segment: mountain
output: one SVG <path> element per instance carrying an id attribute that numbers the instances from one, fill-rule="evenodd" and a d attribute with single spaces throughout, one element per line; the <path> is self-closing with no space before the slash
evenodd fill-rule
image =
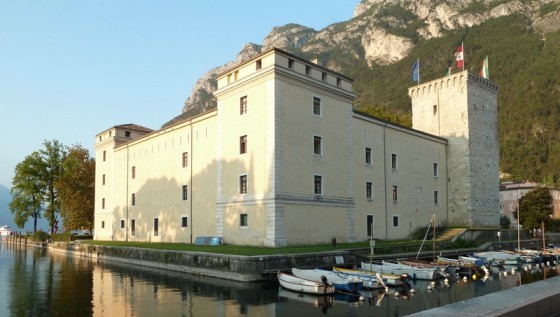
<path id="1" fill-rule="evenodd" d="M 355 78 L 354 91 L 358 94 L 354 104 L 355 109 L 407 126 L 411 126 L 410 101 L 406 90 L 415 84 L 412 80 L 412 66 L 418 58 L 420 62 L 420 75 L 422 82 L 445 76 L 449 68 L 454 72 L 454 52 L 463 42 L 466 68 L 478 74 L 481 62 L 487 55 L 489 59 L 490 79 L 500 86 L 498 118 L 499 124 L 500 168 L 505 179 L 530 180 L 558 186 L 560 177 L 560 79 L 560 52 L 560 0 L 521 0 L 515 1 L 483 0 L 363 0 L 356 6 L 352 19 L 333 24 L 319 31 L 297 24 L 290 24 L 273 28 L 261 44 L 247 44 L 238 55 L 236 60 L 210 70 L 195 85 L 180 114 L 164 125 L 173 124 L 200 112 L 216 108 L 216 101 L 212 93 L 216 88 L 216 76 L 226 69 L 274 46 L 311 60 L 317 56 L 318 63 Z"/>
<path id="2" fill-rule="evenodd" d="M 17 228 L 16 227 L 13 221 L 13 216 L 9 209 L 9 204 L 11 200 L 10 190 L 6 187 L 2 185 L 0 185 L 0 226 L 7 225 L 9 226 L 13 229 Z"/>

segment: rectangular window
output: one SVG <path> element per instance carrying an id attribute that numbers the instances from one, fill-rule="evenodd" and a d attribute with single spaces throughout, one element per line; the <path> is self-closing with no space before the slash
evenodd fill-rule
<path id="1" fill-rule="evenodd" d="M 306 66 L 305 71 L 306 75 L 310 75 L 311 73 L 311 67 L 307 65 Z"/>
<path id="2" fill-rule="evenodd" d="M 326 72 L 322 72 L 322 79 L 323 81 L 327 80 L 327 73 Z"/>
<path id="3" fill-rule="evenodd" d="M 399 226 L 399 217 L 398 215 L 394 215 L 393 218 L 393 227 L 398 228 Z"/>
<path id="4" fill-rule="evenodd" d="M 132 166 L 131 171 L 131 178 L 134 179 L 136 178 L 136 166 Z"/>
<path id="5" fill-rule="evenodd" d="M 105 185 L 106 181 L 106 176 L 104 173 L 102 176 L 102 185 Z"/>
<path id="6" fill-rule="evenodd" d="M 247 112 L 247 96 L 244 96 L 240 98 L 240 115 L 246 114 Z"/>
<path id="7" fill-rule="evenodd" d="M 248 215 L 246 214 L 240 214 L 240 226 L 243 227 L 247 227 L 248 225 Z"/>
<path id="8" fill-rule="evenodd" d="M 240 137 L 240 154 L 244 154 L 247 153 L 247 135 L 245 135 Z"/>
<path id="9" fill-rule="evenodd" d="M 434 203 L 434 205 L 438 205 L 438 191 L 434 191 L 433 197 Z"/>
<path id="10" fill-rule="evenodd" d="M 322 137 L 318 136 L 314 136 L 314 154 L 319 155 L 323 154 L 322 153 Z"/>
<path id="11" fill-rule="evenodd" d="M 321 116 L 321 98 L 317 97 L 313 97 L 313 114 L 317 116 Z"/>
<path id="12" fill-rule="evenodd" d="M 131 236 L 135 236 L 135 219 L 132 219 L 131 222 Z"/>
<path id="13" fill-rule="evenodd" d="M 183 185 L 182 188 L 182 200 L 184 201 L 188 200 L 188 185 Z"/>
<path id="14" fill-rule="evenodd" d="M 366 226 L 367 236 L 370 237 L 373 235 L 373 228 L 374 220 L 373 215 L 367 215 L 366 218 Z"/>
<path id="15" fill-rule="evenodd" d="M 437 163 L 433 163 L 433 175 L 434 177 L 438 177 L 439 176 L 438 165 Z"/>
<path id="16" fill-rule="evenodd" d="M 102 209 L 105 209 L 105 198 L 102 198 Z"/>
<path id="17" fill-rule="evenodd" d="M 106 161 L 106 151 L 103 151 L 103 161 Z"/>
<path id="18" fill-rule="evenodd" d="M 130 137 L 131 136 L 131 132 L 129 131 L 125 131 L 125 137 Z"/>
<path id="19" fill-rule="evenodd" d="M 125 220 L 123 219 L 121 219 L 120 223 L 120 227 L 121 229 L 125 228 Z"/>
<path id="20" fill-rule="evenodd" d="M 182 216 L 181 219 L 181 227 L 185 228 L 188 227 L 188 217 L 186 216 Z"/>
<path id="21" fill-rule="evenodd" d="M 294 60 L 292 59 L 288 59 L 288 66 L 289 68 L 293 68 L 294 66 Z"/>
<path id="22" fill-rule="evenodd" d="M 371 164 L 372 160 L 371 159 L 371 148 L 366 147 L 365 150 L 365 163 L 367 164 Z"/>
<path id="23" fill-rule="evenodd" d="M 241 175 L 240 178 L 240 193 L 242 194 L 246 194 L 247 192 L 247 175 Z"/>
<path id="24" fill-rule="evenodd" d="M 372 199 L 372 182 L 366 182 L 366 198 L 368 199 Z"/>
<path id="25" fill-rule="evenodd" d="M 105 221 L 101 221 L 101 228 L 104 229 L 105 227 Z"/>
<path id="26" fill-rule="evenodd" d="M 182 167 L 184 168 L 188 167 L 188 152 L 184 152 L 182 155 Z"/>
<path id="27" fill-rule="evenodd" d="M 256 70 L 260 70 L 262 67 L 262 60 L 260 59 L 256 61 Z"/>
<path id="28" fill-rule="evenodd" d="M 391 165 L 392 169 L 396 169 L 395 170 L 398 168 L 397 155 L 398 154 L 391 154 Z"/>
<path id="29" fill-rule="evenodd" d="M 136 193 L 132 193 L 131 196 L 131 206 L 135 206 L 136 199 L 135 194 Z"/>
<path id="30" fill-rule="evenodd" d="M 321 195 L 322 193 L 322 176 L 318 175 L 314 175 L 314 194 L 317 195 Z"/>
<path id="31" fill-rule="evenodd" d="M 392 186 L 392 200 L 393 202 L 397 202 L 398 200 L 398 186 Z"/>
<path id="32" fill-rule="evenodd" d="M 342 79 L 337 77 L 336 82 L 337 86 L 340 86 L 342 81 L 340 80 Z"/>
<path id="33" fill-rule="evenodd" d="M 159 234 L 159 220 L 158 218 L 154 218 L 154 236 L 158 236 Z"/>

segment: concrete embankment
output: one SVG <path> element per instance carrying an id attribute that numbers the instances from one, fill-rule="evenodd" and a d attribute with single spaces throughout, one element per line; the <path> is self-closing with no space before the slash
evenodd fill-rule
<path id="1" fill-rule="evenodd" d="M 483 296 L 420 312 L 409 316 L 419 317 L 476 316 L 527 317 L 545 317 L 558 316 L 560 313 L 560 276 L 524 285 Z"/>
<path id="2" fill-rule="evenodd" d="M 61 252 L 77 256 L 90 258 L 94 260 L 121 262 L 136 265 L 214 277 L 246 282 L 254 282 L 276 278 L 276 271 L 281 270 L 287 271 L 294 267 L 302 267 L 329 266 L 359 263 L 359 258 L 347 251 L 336 251 L 319 253 L 258 256 L 244 256 L 206 253 L 135 248 L 125 247 L 93 246 L 88 244 L 74 243 L 52 243 L 48 245 L 49 252 Z"/>

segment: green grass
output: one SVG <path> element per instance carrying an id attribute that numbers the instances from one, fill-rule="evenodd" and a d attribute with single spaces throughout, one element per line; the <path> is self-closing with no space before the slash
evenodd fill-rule
<path id="1" fill-rule="evenodd" d="M 352 249 L 369 248 L 369 241 L 365 242 L 347 243 L 338 243 L 335 249 L 331 244 L 281 247 L 277 248 L 268 247 L 246 246 L 231 245 L 207 246 L 182 243 L 162 243 L 140 242 L 108 241 L 82 240 L 81 243 L 101 246 L 128 247 L 181 251 L 202 252 L 250 256 L 284 254 L 294 254 L 323 252 Z M 391 246 L 406 245 L 419 245 L 422 241 L 410 240 L 394 240 L 392 241 L 376 241 L 376 248 L 390 248 Z"/>

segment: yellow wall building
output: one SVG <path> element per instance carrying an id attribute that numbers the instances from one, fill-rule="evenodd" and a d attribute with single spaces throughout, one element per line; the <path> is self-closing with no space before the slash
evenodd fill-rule
<path id="1" fill-rule="evenodd" d="M 155 131 L 134 125 L 115 126 L 97 135 L 95 147 L 96 168 L 95 240 L 161 241 L 194 243 L 197 237 L 212 236 L 221 237 L 224 243 L 273 246 L 325 243 L 334 238 L 341 242 L 365 241 L 372 236 L 377 239 L 396 239 L 409 237 L 414 230 L 429 223 L 433 215 L 439 223 L 448 221 L 448 192 L 449 146 L 447 138 L 399 126 L 352 111 L 352 79 L 348 77 L 278 49 L 272 49 L 234 67 L 218 77 L 217 109 Z"/>

